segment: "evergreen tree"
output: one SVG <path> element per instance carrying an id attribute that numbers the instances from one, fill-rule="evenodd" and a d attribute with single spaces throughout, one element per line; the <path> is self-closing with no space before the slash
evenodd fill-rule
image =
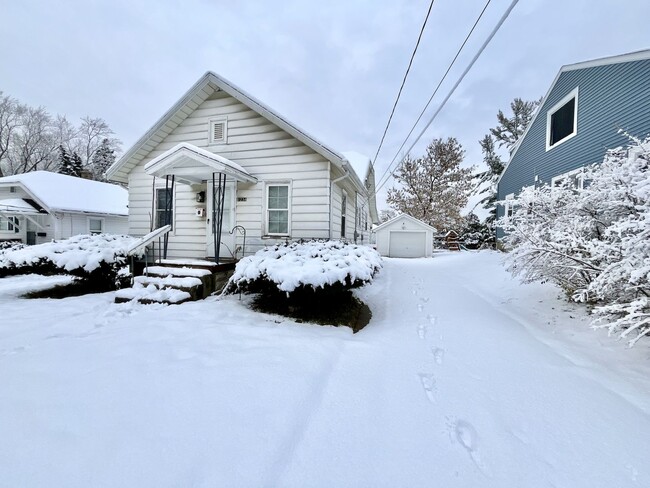
<path id="1" fill-rule="evenodd" d="M 115 152 L 109 139 L 105 137 L 99 147 L 93 155 L 90 166 L 92 172 L 95 180 L 104 180 L 104 175 L 106 171 L 116 160 Z"/>
<path id="2" fill-rule="evenodd" d="M 434 139 L 426 150 L 426 154 L 421 158 L 414 159 L 407 157 L 394 174 L 399 186 L 388 190 L 387 203 L 394 209 L 419 219 L 440 231 L 460 228 L 463 223 L 460 213 L 466 204 L 471 186 L 471 168 L 461 168 L 460 165 L 463 160 L 464 152 L 459 142 L 454 138 Z"/>
<path id="3" fill-rule="evenodd" d="M 83 163 L 81 158 L 77 152 L 73 152 L 71 158 L 70 173 L 68 173 L 70 176 L 81 177 L 83 170 Z"/>
<path id="4" fill-rule="evenodd" d="M 59 163 L 58 172 L 62 174 L 72 175 L 73 171 L 72 166 L 72 161 L 67 151 L 63 145 L 59 145 L 58 149 L 59 151 Z"/>
<path id="5" fill-rule="evenodd" d="M 525 101 L 520 98 L 515 98 L 510 105 L 512 112 L 512 117 L 507 117 L 500 109 L 497 115 L 498 123 L 497 127 L 489 129 L 491 134 L 499 143 L 499 146 L 505 146 L 510 152 L 517 141 L 523 133 L 531 120 L 541 100 Z"/>

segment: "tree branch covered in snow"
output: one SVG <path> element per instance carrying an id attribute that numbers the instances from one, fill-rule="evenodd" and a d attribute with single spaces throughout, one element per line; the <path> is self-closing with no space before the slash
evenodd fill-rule
<path id="1" fill-rule="evenodd" d="M 593 326 L 608 329 L 610 333 L 619 332 L 633 344 L 650 331 L 650 180 L 649 175 L 650 139 L 642 140 L 630 136 L 630 146 L 609 151 L 601 164 L 585 168 L 579 179 L 567 178 L 560 184 L 552 188 L 547 185 L 536 188 L 526 188 L 513 200 L 499 203 L 512 205 L 512 215 L 500 219 L 499 224 L 507 234 L 503 242 L 512 250 L 508 259 L 510 271 L 522 277 L 524 282 L 551 281 L 561 286 L 572 300 L 595 304 L 594 312 L 597 316 Z M 573 185 L 581 180 L 585 182 L 583 189 Z"/>

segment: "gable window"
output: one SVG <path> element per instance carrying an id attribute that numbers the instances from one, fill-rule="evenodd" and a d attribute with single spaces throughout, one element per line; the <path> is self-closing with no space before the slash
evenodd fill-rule
<path id="1" fill-rule="evenodd" d="M 103 219 L 99 218 L 89 218 L 88 221 L 89 228 L 89 232 L 91 235 L 95 235 L 100 234 L 103 232 Z"/>
<path id="2" fill-rule="evenodd" d="M 289 184 L 284 183 L 282 184 L 270 184 L 267 186 L 266 217 L 266 228 L 269 235 L 289 235 L 290 209 L 290 188 Z"/>
<path id="3" fill-rule="evenodd" d="M 578 88 L 576 88 L 547 112 L 547 123 L 546 146 L 547 151 L 552 148 L 576 135 L 577 131 L 577 108 Z"/>
<path id="4" fill-rule="evenodd" d="M 8 218 L 0 216 L 0 231 L 8 232 L 12 232 L 19 233 L 19 222 L 18 217 L 8 217 Z"/>
<path id="5" fill-rule="evenodd" d="M 227 118 L 216 118 L 210 120 L 209 125 L 209 144 L 227 144 Z"/>
<path id="6" fill-rule="evenodd" d="M 342 238 L 346 237 L 346 224 L 347 202 L 347 194 L 343 191 L 341 206 L 341 236 Z"/>
<path id="7" fill-rule="evenodd" d="M 173 228 L 173 199 L 172 190 L 169 188 L 158 188 L 156 191 L 156 229 L 165 225 L 171 225 Z"/>

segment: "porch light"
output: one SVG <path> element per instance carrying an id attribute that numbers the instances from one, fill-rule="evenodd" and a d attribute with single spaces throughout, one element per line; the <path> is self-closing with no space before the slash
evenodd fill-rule
<path id="1" fill-rule="evenodd" d="M 196 194 L 196 202 L 201 203 L 205 202 L 205 191 L 201 191 Z"/>

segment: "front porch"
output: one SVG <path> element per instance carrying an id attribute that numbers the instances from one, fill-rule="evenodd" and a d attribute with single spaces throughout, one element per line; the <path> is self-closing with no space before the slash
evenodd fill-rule
<path id="1" fill-rule="evenodd" d="M 243 237 L 241 248 L 243 256 L 245 249 L 246 229 L 236 223 L 237 186 L 255 184 L 258 180 L 238 164 L 223 157 L 187 143 L 181 143 L 149 162 L 144 168 L 145 173 L 153 177 L 151 226 L 152 230 L 169 224 L 171 230 L 163 235 L 157 253 L 153 258 L 160 260 L 176 259 L 187 260 L 188 255 L 218 265 L 231 263 L 237 259 L 237 236 Z M 174 249 L 174 242 L 190 242 L 195 251 L 191 254 L 184 254 Z M 181 192 L 178 187 L 183 187 Z"/>

